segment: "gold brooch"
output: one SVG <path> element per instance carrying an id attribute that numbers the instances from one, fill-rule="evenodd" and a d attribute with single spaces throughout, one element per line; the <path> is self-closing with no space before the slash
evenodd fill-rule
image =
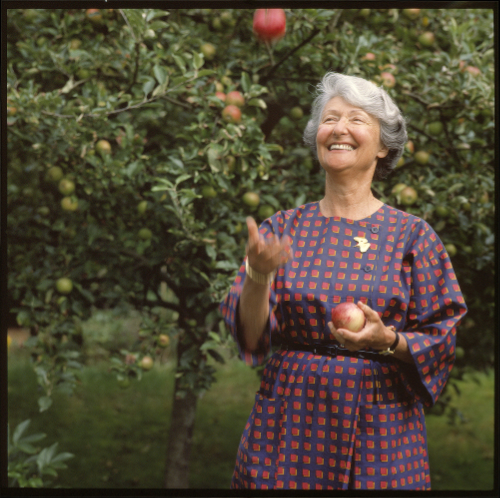
<path id="1" fill-rule="evenodd" d="M 363 253 L 367 251 L 370 247 L 370 243 L 368 242 L 366 238 L 362 237 L 354 237 L 354 239 L 358 244 L 354 247 L 359 247 L 361 252 Z"/>

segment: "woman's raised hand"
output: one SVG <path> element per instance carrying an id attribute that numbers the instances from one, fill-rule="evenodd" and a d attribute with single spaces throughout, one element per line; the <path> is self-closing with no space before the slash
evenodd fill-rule
<path id="1" fill-rule="evenodd" d="M 278 269 L 278 267 L 287 262 L 292 255 L 291 250 L 291 242 L 287 236 L 280 238 L 276 235 L 265 240 L 259 233 L 257 224 L 252 217 L 247 217 L 246 221 L 248 229 L 248 240 L 246 252 L 248 258 L 248 262 L 251 268 L 257 272 L 264 274 L 270 273 Z"/>

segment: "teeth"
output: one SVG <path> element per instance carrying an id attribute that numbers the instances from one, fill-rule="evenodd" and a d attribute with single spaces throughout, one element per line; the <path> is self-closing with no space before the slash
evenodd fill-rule
<path id="1" fill-rule="evenodd" d="M 355 149 L 352 146 L 343 144 L 334 144 L 330 146 L 329 150 L 347 150 L 351 151 Z"/>

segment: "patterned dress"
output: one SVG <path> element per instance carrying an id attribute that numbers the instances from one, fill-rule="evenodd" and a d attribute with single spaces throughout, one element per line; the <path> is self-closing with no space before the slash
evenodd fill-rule
<path id="1" fill-rule="evenodd" d="M 262 223 L 258 231 L 265 237 L 289 235 L 292 240 L 293 259 L 278 271 L 270 290 L 270 314 L 267 329 L 253 354 L 242 348 L 237 325 L 238 301 L 246 274 L 244 263 L 220 309 L 247 365 L 258 365 L 267 360 L 253 408 L 240 441 L 231 489 L 371 489 L 430 490 L 430 478 L 423 407 L 433 405 L 442 391 L 454 363 L 457 326 L 467 310 L 449 258 L 440 239 L 429 225 L 419 218 L 384 204 L 376 213 L 360 221 L 323 216 L 315 202 L 287 211 L 280 211 Z M 366 359 L 338 355 L 332 356 L 272 347 L 281 342 L 311 344 L 339 344 L 326 326 L 337 303 L 362 300 L 378 313 L 386 326 L 392 325 L 405 336 L 415 363 L 410 365 L 388 356 Z M 368 250 L 361 252 L 353 237 L 365 237 L 370 245 Z"/>

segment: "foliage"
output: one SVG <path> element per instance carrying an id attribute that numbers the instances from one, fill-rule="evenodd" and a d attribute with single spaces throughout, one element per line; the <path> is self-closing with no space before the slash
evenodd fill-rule
<path id="1" fill-rule="evenodd" d="M 69 452 L 57 453 L 58 442 L 49 447 L 41 449 L 33 445 L 47 436 L 42 433 L 37 433 L 29 435 L 24 435 L 31 421 L 28 419 L 17 425 L 12 435 L 12 441 L 8 430 L 8 477 L 12 479 L 8 486 L 13 487 L 27 487 L 34 488 L 50 486 L 51 480 L 47 481 L 47 476 L 54 477 L 58 476 L 57 470 L 68 468 L 64 462 L 75 456 Z"/>
<path id="2" fill-rule="evenodd" d="M 68 469 L 60 472 L 54 483 L 63 488 L 120 488 L 151 489 L 160 487 L 167 434 L 163 429 L 171 414 L 175 364 L 156 365 L 141 382 L 131 383 L 127 389 L 116 389 L 116 381 L 104 362 L 87 367 L 82 374 L 82 384 L 72 397 L 54 393 L 54 406 L 48 411 L 37 415 L 32 402 L 37 393 L 36 379 L 30 373 L 29 356 L 26 351 L 14 346 L 9 354 L 9 370 L 8 381 L 9 395 L 8 418 L 13 426 L 27 414 L 32 420 L 30 427 L 31 432 L 47 432 L 47 440 L 59 440 L 67 450 L 79 456 L 68 461 Z M 467 375 L 459 384 L 464 396 L 453 393 L 453 401 L 463 414 L 459 426 L 448 425 L 446 417 L 426 416 L 432 488 L 436 490 L 492 489 L 494 481 L 494 425 L 495 374 L 492 369 L 487 375 L 480 374 L 480 387 Z M 254 400 L 260 382 L 240 360 L 226 358 L 226 363 L 217 368 L 217 381 L 199 402 L 193 436 L 193 453 L 190 471 L 190 482 L 194 489 L 223 489 L 228 487 L 234 467 L 235 452 Z"/>
<path id="3" fill-rule="evenodd" d="M 483 368 L 493 364 L 494 220 L 493 10 L 483 9 L 421 9 L 414 20 L 399 9 L 287 9 L 287 34 L 274 45 L 260 43 L 252 34 L 252 10 L 176 9 L 102 9 L 98 15 L 77 9 L 11 9 L 7 17 L 7 108 L 8 306 L 20 326 L 30 327 L 34 369 L 43 392 L 39 402 L 42 412 L 50 406 L 53 390 L 71 391 L 77 383 L 82 366 L 82 325 L 94 309 L 133 307 L 142 317 L 138 344 L 112 352 L 111 364 L 120 382 L 141 375 L 140 358 L 161 355 L 157 336 L 168 333 L 177 349 L 176 397 L 209 389 L 216 371 L 207 358 L 224 361 L 217 348 L 228 339 L 217 309 L 245 253 L 244 217 L 251 214 L 260 222 L 268 209 L 289 209 L 322 197 L 325 177 L 301 139 L 315 87 L 326 70 L 361 76 L 382 85 L 381 72 L 393 72 L 396 85 L 388 89 L 407 118 L 410 141 L 402 163 L 388 179 L 374 183 L 374 191 L 383 201 L 429 220 L 444 242 L 458 248 L 452 260 L 470 312 L 458 335 L 458 345 L 468 355 L 457 361 L 459 375 L 466 364 Z M 241 123 L 228 123 L 221 118 L 225 104 L 214 93 L 239 90 L 245 98 Z M 419 198 L 408 207 L 390 190 L 399 182 L 415 188 Z M 252 208 L 240 201 L 245 192 L 258 192 L 261 205 Z M 60 193 L 60 176 L 74 182 L 74 192 Z M 72 280 L 71 292 L 56 286 L 61 276 Z M 434 45 L 423 45 L 420 34 L 434 32 Z M 210 42 L 217 50 L 205 59 L 201 46 Z M 430 155 L 426 165 L 416 160 L 421 150 Z M 439 135 L 430 124 L 438 122 L 443 126 Z M 302 118 L 290 110 L 299 107 L 305 112 Z"/>

